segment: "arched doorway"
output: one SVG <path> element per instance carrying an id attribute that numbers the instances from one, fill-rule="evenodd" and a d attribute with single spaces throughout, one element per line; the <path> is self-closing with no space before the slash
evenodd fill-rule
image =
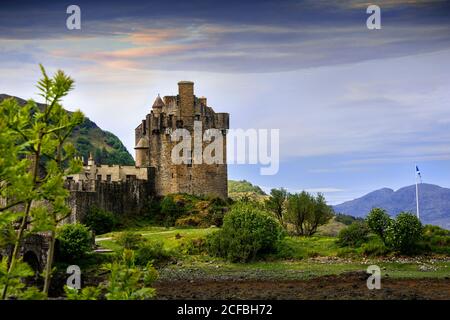
<path id="1" fill-rule="evenodd" d="M 41 268 L 38 257 L 37 256 L 33 251 L 28 251 L 24 254 L 23 258 L 23 262 L 27 263 L 33 270 L 35 273 L 39 273 Z"/>

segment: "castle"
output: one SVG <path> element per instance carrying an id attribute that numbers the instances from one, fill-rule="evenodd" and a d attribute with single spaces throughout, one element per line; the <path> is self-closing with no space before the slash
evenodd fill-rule
<path id="1" fill-rule="evenodd" d="M 185 193 L 197 195 L 208 195 L 226 198 L 227 192 L 226 135 L 229 127 L 229 113 L 217 113 L 207 105 L 206 97 L 195 97 L 194 92 L 194 83 L 189 81 L 179 81 L 178 86 L 178 94 L 173 96 L 165 96 L 161 99 L 159 94 L 153 104 L 150 111 L 135 129 L 135 166 L 107 165 L 95 164 L 91 154 L 81 173 L 75 174 L 66 177 L 67 188 L 72 192 L 69 200 L 72 210 L 71 221 L 79 221 L 91 206 L 96 206 L 120 214 L 128 212 L 138 212 L 146 203 L 150 196 L 162 196 L 173 193 Z M 194 140 L 194 127 L 198 128 L 200 124 L 202 137 L 207 129 L 216 129 L 222 134 L 223 152 L 223 161 L 215 163 L 196 163 L 190 154 L 187 163 L 176 164 L 172 159 L 172 150 L 178 142 L 172 140 L 172 132 L 177 129 L 186 129 Z M 207 146 L 203 141 L 200 148 Z"/>
<path id="2" fill-rule="evenodd" d="M 203 97 L 197 98 L 194 94 L 194 83 L 189 81 L 180 81 L 178 85 L 178 95 L 172 96 L 157 97 L 153 104 L 152 109 L 139 126 L 135 129 L 136 153 L 136 168 L 154 168 L 154 182 L 156 194 L 161 195 L 173 193 L 183 193 L 218 196 L 223 198 L 227 197 L 226 135 L 229 124 L 229 113 L 216 113 L 212 108 L 207 106 L 207 99 Z M 176 143 L 172 141 L 171 136 L 173 130 L 181 128 L 187 129 L 194 138 L 194 121 L 201 122 L 202 136 L 207 129 L 220 129 L 223 135 L 223 162 L 214 164 L 194 164 L 190 155 L 188 164 L 174 164 L 171 158 L 171 152 Z"/>

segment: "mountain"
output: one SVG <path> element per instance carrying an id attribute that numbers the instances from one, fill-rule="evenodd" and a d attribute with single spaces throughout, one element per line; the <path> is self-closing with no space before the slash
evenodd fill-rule
<path id="1" fill-rule="evenodd" d="M 416 212 L 415 185 L 411 185 L 395 191 L 389 188 L 385 188 L 374 191 L 354 200 L 349 201 L 334 206 L 335 212 L 339 213 L 348 214 L 357 217 L 361 217 L 366 216 L 371 209 L 375 207 L 379 207 L 388 211 L 388 213 L 395 216 L 402 211 Z M 423 183 L 419 185 L 419 204 L 420 218 L 424 224 L 431 224 L 438 225 L 445 228 L 450 229 L 450 189 L 431 184 Z"/>
<path id="2" fill-rule="evenodd" d="M 84 122 L 74 130 L 69 140 L 73 143 L 77 150 L 79 156 L 83 156 L 86 162 L 90 152 L 94 157 L 96 163 L 107 164 L 134 165 L 134 160 L 117 136 L 110 132 L 101 129 L 92 121 L 89 118 L 85 117 Z M 0 102 L 8 98 L 15 98 L 21 106 L 27 102 L 20 98 L 11 96 L 4 94 L 0 94 Z M 43 108 L 45 105 L 37 103 L 39 108 Z"/>

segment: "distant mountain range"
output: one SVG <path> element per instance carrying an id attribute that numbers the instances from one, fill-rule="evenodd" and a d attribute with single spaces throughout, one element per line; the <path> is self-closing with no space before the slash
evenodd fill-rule
<path id="1" fill-rule="evenodd" d="M 74 130 L 70 138 L 78 152 L 78 155 L 84 157 L 86 162 L 91 152 L 97 164 L 108 164 L 134 165 L 134 160 L 130 154 L 122 143 L 119 138 L 110 132 L 101 129 L 92 121 L 89 118 L 85 117 L 84 122 Z M 9 98 L 15 98 L 20 106 L 24 105 L 26 101 L 20 98 L 11 96 L 4 94 L 0 94 L 0 102 Z M 44 105 L 37 103 L 39 108 L 44 108 Z"/>
<path id="2" fill-rule="evenodd" d="M 334 206 L 335 212 L 339 213 L 348 214 L 357 217 L 365 217 L 373 207 L 378 207 L 385 209 L 390 215 L 394 216 L 403 211 L 409 211 L 415 214 L 416 210 L 415 185 L 411 185 L 395 191 L 386 187 L 369 193 L 359 198 Z M 450 230 L 450 189 L 431 184 L 423 183 L 419 185 L 419 210 L 422 223 L 429 224 L 438 225 Z"/>

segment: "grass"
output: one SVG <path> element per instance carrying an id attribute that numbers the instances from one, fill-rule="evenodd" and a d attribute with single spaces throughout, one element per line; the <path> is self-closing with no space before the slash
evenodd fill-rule
<path id="1" fill-rule="evenodd" d="M 134 231 L 141 234 L 145 239 L 153 241 L 164 241 L 164 246 L 168 249 L 177 249 L 184 240 L 188 239 L 193 239 L 203 237 L 218 229 L 213 227 L 209 228 L 178 228 L 170 227 L 172 228 L 158 227 L 146 227 L 146 228 Z M 113 232 L 111 233 L 105 234 L 98 237 L 97 243 L 103 247 L 109 249 L 116 251 L 120 251 L 121 247 L 113 240 L 120 232 Z M 103 238 L 112 238 L 105 240 L 100 240 Z"/>
<path id="2" fill-rule="evenodd" d="M 336 237 L 322 236 L 318 235 L 311 237 L 286 237 L 283 244 L 281 254 L 270 256 L 264 261 L 260 261 L 244 264 L 227 262 L 219 258 L 214 258 L 207 255 L 180 255 L 178 264 L 170 265 L 161 270 L 163 278 L 171 279 L 177 275 L 191 277 L 208 278 L 227 277 L 249 279 L 307 279 L 319 276 L 337 274 L 354 271 L 366 271 L 368 266 L 372 264 L 378 265 L 382 270 L 382 274 L 391 278 L 442 278 L 450 276 L 450 260 L 433 262 L 429 259 L 422 262 L 411 259 L 407 261 L 391 262 L 375 258 L 364 258 L 357 255 L 355 250 L 348 250 L 352 255 L 348 255 L 345 259 L 339 258 L 345 250 L 335 244 Z M 142 234 L 144 238 L 153 241 L 163 241 L 165 248 L 171 250 L 176 250 L 185 239 L 192 239 L 204 237 L 218 228 L 182 228 L 144 227 L 146 228 L 133 230 Z M 113 240 L 120 232 L 113 232 L 97 237 L 97 242 L 100 246 L 118 252 L 123 248 Z M 427 265 L 424 271 L 420 269 L 423 264 Z"/>

